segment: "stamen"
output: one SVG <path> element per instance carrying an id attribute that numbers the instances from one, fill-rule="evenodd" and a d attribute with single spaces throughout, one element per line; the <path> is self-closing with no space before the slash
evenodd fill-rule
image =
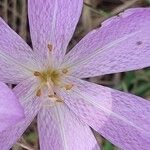
<path id="1" fill-rule="evenodd" d="M 44 105 L 44 107 L 55 107 L 58 103 L 56 102 L 59 102 L 59 104 L 63 103 L 65 101 L 54 101 L 53 104 L 49 105 Z"/>
<path id="2" fill-rule="evenodd" d="M 61 99 L 57 99 L 56 102 L 62 103 L 65 102 Z"/>
<path id="3" fill-rule="evenodd" d="M 50 52 L 52 51 L 53 47 L 53 45 L 49 44 L 47 46 Z"/>
<path id="4" fill-rule="evenodd" d="M 41 76 L 41 73 L 37 71 L 35 71 L 34 74 L 34 76 Z"/>
<path id="5" fill-rule="evenodd" d="M 49 107 L 47 108 L 52 107 L 56 106 L 56 104 L 51 104 L 53 105 L 44 105 L 44 107 Z"/>
<path id="6" fill-rule="evenodd" d="M 70 84 L 66 84 L 65 87 L 66 90 L 71 90 L 74 85 L 71 83 Z"/>
<path id="7" fill-rule="evenodd" d="M 62 73 L 67 74 L 68 73 L 68 69 L 66 68 L 65 67 L 62 71 Z"/>
<path id="8" fill-rule="evenodd" d="M 47 96 L 53 100 L 55 101 L 53 102 L 65 102 L 55 94 L 56 95 L 49 95 Z"/>
<path id="9" fill-rule="evenodd" d="M 54 98 L 56 96 L 54 95 L 48 95 L 49 98 Z"/>
<path id="10" fill-rule="evenodd" d="M 49 80 L 49 82 L 47 82 L 47 85 L 49 93 L 48 97 L 54 98 L 55 96 L 53 89 L 53 85 L 52 81 Z"/>
<path id="11" fill-rule="evenodd" d="M 39 97 L 40 97 L 42 93 L 40 88 L 36 93 L 36 96 Z"/>

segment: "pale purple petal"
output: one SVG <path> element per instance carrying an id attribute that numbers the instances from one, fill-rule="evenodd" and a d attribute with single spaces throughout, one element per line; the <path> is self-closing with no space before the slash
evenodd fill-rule
<path id="1" fill-rule="evenodd" d="M 23 109 L 17 100 L 16 96 L 14 94 L 4 83 L 0 82 L 0 132 L 9 127 L 12 126 L 20 121 L 24 118 L 24 113 Z"/>
<path id="2" fill-rule="evenodd" d="M 52 45 L 53 49 L 52 52 L 54 58 L 52 59 L 58 60 L 54 62 L 57 63 L 61 62 L 64 55 L 69 42 L 73 34 L 81 13 L 82 5 L 84 0 L 45 0 L 29 0 L 28 3 L 28 13 L 30 25 L 30 29 L 32 40 L 33 47 L 35 51 L 44 61 L 47 57 L 47 56 L 48 51 L 49 53 L 48 44 Z"/>
<path id="3" fill-rule="evenodd" d="M 31 86 L 34 87 L 35 85 L 35 81 L 30 79 L 26 81 L 17 85 L 14 90 L 15 93 L 19 99 L 20 102 L 23 107 L 25 112 L 25 116 L 26 118 L 22 121 L 14 126 L 15 127 L 10 127 L 10 128 L 0 133 L 0 146 L 2 150 L 6 150 L 10 149 L 21 136 L 26 129 L 30 124 L 39 111 L 40 107 L 40 101 L 35 96 L 35 89 L 31 88 Z"/>
<path id="4" fill-rule="evenodd" d="M 107 74 L 126 71 L 132 70 L 139 69 L 150 66 L 150 26 L 150 8 L 143 8 L 139 9 L 132 9 L 128 10 L 116 17 L 109 19 L 102 24 L 102 27 L 91 32 L 76 45 L 73 49 L 66 57 L 63 65 L 61 66 L 70 68 L 70 72 L 72 72 L 72 75 L 78 77 L 82 78 Z"/>
<path id="5" fill-rule="evenodd" d="M 40 139 L 40 149 L 43 150 L 61 150 L 65 149 L 72 150 L 97 150 L 99 149 L 98 145 L 90 128 L 85 124 L 78 119 L 64 104 L 59 104 L 56 106 L 51 107 L 49 106 L 45 106 L 40 112 L 38 116 L 38 127 Z"/>
<path id="6" fill-rule="evenodd" d="M 149 150 L 150 140 L 150 102 L 147 101 L 139 97 L 133 95 L 118 91 L 105 87 L 91 83 L 79 79 L 71 78 L 67 81 L 74 84 L 74 88 L 67 92 L 62 90 L 59 94 L 64 98 L 65 102 L 74 113 L 84 120 L 83 121 L 100 133 L 103 136 L 109 140 L 114 144 L 122 149 L 127 150 Z"/>
<path id="7" fill-rule="evenodd" d="M 6 82 L 9 83 L 18 83 L 23 80 L 30 76 L 33 72 L 31 70 L 35 67 L 35 63 L 33 59 L 33 52 L 30 48 L 13 30 L 0 18 L 0 81 Z"/>

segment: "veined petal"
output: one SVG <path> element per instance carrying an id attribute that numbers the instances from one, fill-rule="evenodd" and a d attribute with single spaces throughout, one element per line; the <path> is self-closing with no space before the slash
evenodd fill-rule
<path id="1" fill-rule="evenodd" d="M 65 101 L 69 108 L 77 115 L 86 123 L 97 131 L 103 136 L 109 140 L 114 144 L 122 149 L 127 150 L 138 150 L 140 149 L 145 150 L 149 150 L 150 140 L 150 133 L 149 129 L 150 125 L 150 102 L 147 101 L 139 97 L 133 95 L 118 91 L 105 87 L 91 83 L 79 79 L 71 78 L 67 80 L 75 85 L 69 92 L 61 90 L 60 95 Z"/>
<path id="2" fill-rule="evenodd" d="M 16 96 L 14 94 L 4 83 L 0 82 L 0 132 L 9 127 L 12 126 L 23 119 L 24 117 L 24 112 L 21 106 L 17 100 Z"/>
<path id="3" fill-rule="evenodd" d="M 17 96 L 18 97 L 21 104 L 24 109 L 25 113 L 25 119 L 14 126 L 9 128 L 6 130 L 0 133 L 0 146 L 2 150 L 6 150 L 10 149 L 21 136 L 26 129 L 30 124 L 34 118 L 37 114 L 40 108 L 40 103 L 39 99 L 35 97 L 35 89 L 32 87 L 35 87 L 35 83 L 34 80 L 30 79 L 26 81 L 23 81 L 25 82 L 19 84 L 15 87 L 14 92 Z"/>
<path id="4" fill-rule="evenodd" d="M 13 30 L 0 18 L 0 80 L 4 82 L 11 83 L 18 83 L 23 80 L 32 75 L 32 71 L 35 67 L 35 63 L 33 57 L 33 52 L 30 48 Z"/>
<path id="5" fill-rule="evenodd" d="M 91 130 L 87 125 L 82 122 L 63 104 L 58 105 L 51 107 L 51 108 L 47 106 L 47 109 L 46 106 L 41 110 L 38 116 L 38 127 L 40 139 L 40 149 L 43 150 L 51 150 L 49 149 L 58 150 L 98 150 L 99 148 L 97 143 Z"/>
<path id="6" fill-rule="evenodd" d="M 64 54 L 65 56 L 66 49 L 71 38 L 73 34 L 78 21 L 80 16 L 83 3 L 83 0 L 34 0 L 30 0 L 28 3 L 28 13 L 30 25 L 30 29 L 33 47 L 36 53 L 38 53 L 39 56 L 44 62 L 49 52 L 48 44 L 49 46 L 50 44 L 52 49 L 51 53 L 54 60 L 57 60 L 54 62 L 58 64 L 62 61 Z"/>
<path id="7" fill-rule="evenodd" d="M 102 24 L 102 27 L 91 32 L 76 45 L 71 52 L 68 53 L 62 66 L 62 67 L 66 67 L 70 68 L 70 72 L 72 72 L 72 75 L 78 77 L 82 78 L 101 75 L 113 73 L 139 69 L 150 66 L 150 26 L 150 8 L 141 8 L 137 9 L 130 9 L 116 17 L 111 18 L 106 21 Z"/>

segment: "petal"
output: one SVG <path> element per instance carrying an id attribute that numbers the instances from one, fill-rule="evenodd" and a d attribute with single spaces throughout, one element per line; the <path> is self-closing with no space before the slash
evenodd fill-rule
<path id="1" fill-rule="evenodd" d="M 72 75 L 78 77 L 82 78 L 101 75 L 113 73 L 139 69 L 150 66 L 150 39 L 149 41 L 150 35 L 150 8 L 143 8 L 139 9 L 131 9 L 119 15 L 121 16 L 110 18 L 102 24 L 102 27 L 91 32 L 76 45 L 73 49 L 66 57 L 64 63 L 61 67 L 66 67 L 70 68 L 70 72 L 72 72 Z"/>
<path id="2" fill-rule="evenodd" d="M 6 150 L 10 149 L 21 136 L 26 129 L 30 124 L 39 111 L 40 107 L 40 103 L 38 99 L 35 96 L 35 89 L 33 88 L 35 85 L 35 84 L 34 80 L 30 80 L 32 79 L 25 81 L 24 82 L 17 85 L 14 90 L 15 93 L 19 99 L 20 102 L 24 109 L 25 113 L 25 119 L 19 123 L 12 127 L 0 133 L 0 146 L 2 150 Z"/>
<path id="3" fill-rule="evenodd" d="M 75 0 L 77 1 L 71 0 L 30 0 L 28 3 L 28 12 L 30 25 L 30 29 L 33 47 L 36 52 L 36 54 L 37 52 L 40 58 L 40 55 L 44 61 L 47 57 L 48 52 L 49 54 L 48 44 L 52 45 L 53 49 L 52 52 L 53 56 L 57 61 L 57 63 L 61 62 L 64 55 L 69 42 L 73 34 L 81 13 L 82 6 L 83 2 L 83 0 Z"/>
<path id="4" fill-rule="evenodd" d="M 33 60 L 33 52 L 30 48 L 13 30 L 0 18 L 0 80 L 9 83 L 18 83 L 23 80 L 30 76 L 34 72 L 30 71 L 35 67 L 35 63 Z"/>
<path id="5" fill-rule="evenodd" d="M 150 102 L 147 101 L 139 97 L 133 95 L 118 91 L 105 87 L 87 82 L 79 79 L 71 78 L 67 81 L 74 84 L 74 88 L 70 91 L 65 91 L 61 90 L 60 96 L 64 98 L 65 102 L 72 111 L 81 118 L 83 119 L 83 121 L 100 133 L 103 136 L 109 140 L 114 144 L 122 149 L 129 150 L 138 150 L 140 149 L 145 150 L 149 150 L 150 140 L 150 133 L 149 129 L 150 125 Z"/>
<path id="6" fill-rule="evenodd" d="M 50 108 L 51 107 L 46 107 L 42 109 L 38 116 L 38 127 L 40 138 L 40 146 L 41 150 L 51 150 L 49 149 L 58 150 L 62 149 L 67 150 L 99 150 L 98 145 L 91 131 L 91 129 L 77 118 L 64 104 L 59 104 L 55 106 Z"/>
<path id="7" fill-rule="evenodd" d="M 0 82 L 0 132 L 9 127 L 15 124 L 20 121 L 24 118 L 24 114 L 23 110 L 21 106 L 17 100 L 16 96 L 14 94 L 4 83 Z"/>

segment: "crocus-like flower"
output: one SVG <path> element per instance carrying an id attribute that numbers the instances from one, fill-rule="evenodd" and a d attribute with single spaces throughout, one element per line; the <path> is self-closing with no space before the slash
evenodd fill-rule
<path id="1" fill-rule="evenodd" d="M 118 16 L 109 19 L 102 24 L 102 27 L 91 32 L 78 43 L 69 53 L 65 55 L 68 44 L 73 34 L 81 13 L 83 4 L 82 0 L 28 0 L 28 12 L 33 50 L 13 31 L 12 31 L 1 18 L 0 23 L 0 79 L 8 83 L 19 84 L 13 89 L 25 110 L 26 119 L 15 126 L 0 134 L 0 146 L 2 150 L 8 150 L 20 137 L 35 117 L 37 115 L 39 137 L 41 150 L 95 150 L 99 149 L 98 145 L 89 127 L 91 127 L 114 144 L 122 149 L 131 150 L 148 150 L 150 143 L 150 103 L 142 98 L 88 82 L 81 79 L 89 77 L 119 72 L 143 68 L 150 66 L 150 8 L 140 8 L 128 10 Z"/>
<path id="2" fill-rule="evenodd" d="M 14 94 L 4 83 L 0 82 L 0 131 L 1 133 L 4 129 L 5 130 L 11 126 L 12 126 L 22 120 L 24 116 L 22 107 L 21 106 L 17 100 L 16 96 Z"/>

